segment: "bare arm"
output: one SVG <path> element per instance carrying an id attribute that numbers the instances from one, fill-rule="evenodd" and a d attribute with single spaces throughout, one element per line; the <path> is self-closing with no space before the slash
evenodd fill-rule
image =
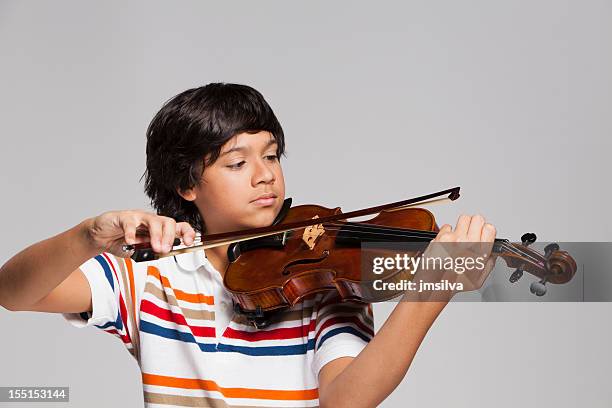
<path id="1" fill-rule="evenodd" d="M 447 303 L 441 302 L 408 302 L 400 301 L 377 334 L 356 358 L 346 357 L 334 360 L 324 366 L 319 376 L 320 407 L 375 407 L 386 398 L 403 380 L 421 343 L 432 324 Z"/>
<path id="2" fill-rule="evenodd" d="M 173 219 L 138 210 L 126 211 L 112 211 L 85 220 L 67 231 L 32 245 L 15 255 L 0 268 L 0 305 L 9 310 L 29 310 L 68 313 L 78 313 L 92 310 L 91 293 L 87 280 L 79 268 L 85 261 L 103 252 L 109 252 L 117 256 L 127 256 L 120 248 L 125 243 L 133 244 L 140 242 L 150 241 L 154 252 L 163 253 L 170 251 L 175 237 L 181 237 L 188 246 L 192 243 L 196 233 L 188 223 L 176 223 Z"/>
<path id="3" fill-rule="evenodd" d="M 386 398 L 401 382 L 411 364 L 422 341 L 435 320 L 446 305 L 447 301 L 427 302 L 400 301 L 396 306 L 384 325 L 356 358 L 346 357 L 334 360 L 324 366 L 319 373 L 319 401 L 321 407 L 369 407 L 376 406 Z M 434 241 L 443 242 L 493 242 L 496 232 L 494 226 L 485 222 L 482 216 L 460 216 L 455 231 L 448 225 L 444 225 Z"/>
<path id="4" fill-rule="evenodd" d="M 72 312 L 91 311 L 91 295 L 87 282 L 78 267 L 88 259 L 98 254 L 98 250 L 88 237 L 88 226 L 92 220 L 88 219 L 70 229 L 55 236 L 39 242 L 28 247 L 13 257 L 0 268 L 0 304 L 8 310 L 26 310 L 29 306 L 33 306 L 47 296 L 51 291 L 59 286 L 63 285 L 58 292 L 64 292 L 62 298 L 66 299 L 67 307 Z"/>

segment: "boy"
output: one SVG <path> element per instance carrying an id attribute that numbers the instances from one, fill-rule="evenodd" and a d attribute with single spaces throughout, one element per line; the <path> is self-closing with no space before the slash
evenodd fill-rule
<path id="1" fill-rule="evenodd" d="M 280 124 L 261 94 L 248 86 L 232 84 L 211 84 L 186 91 L 169 100 L 153 119 L 147 131 L 147 164 L 145 190 L 158 214 L 139 210 L 107 212 L 87 220 L 56 236 L 28 247 L 9 260 L 0 271 L 0 302 L 6 309 L 61 313 L 75 327 L 95 326 L 118 337 L 141 367 L 145 406 L 277 406 L 366 407 L 378 405 L 402 380 L 424 336 L 447 302 L 400 302 L 374 337 L 372 306 L 340 301 L 334 293 L 319 294 L 279 313 L 265 330 L 257 330 L 233 311 L 231 298 L 221 282 L 228 263 L 225 246 L 144 263 L 133 263 L 121 246 L 149 240 L 155 252 L 168 253 L 176 236 L 187 245 L 193 244 L 197 232 L 211 234 L 270 225 L 283 205 L 285 186 L 279 159 L 284 151 L 284 136 Z M 444 224 L 435 240 L 493 242 L 496 230 L 480 216 L 461 216 L 455 229 Z"/>

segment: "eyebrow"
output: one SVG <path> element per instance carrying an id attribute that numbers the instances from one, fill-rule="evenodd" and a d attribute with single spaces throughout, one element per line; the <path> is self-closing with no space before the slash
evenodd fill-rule
<path id="1" fill-rule="evenodd" d="M 220 154 L 219 157 L 229 154 L 233 152 L 240 152 L 245 151 L 250 149 L 246 146 L 236 146 Z M 264 147 L 264 150 L 268 148 L 273 145 L 278 144 L 276 140 L 277 139 L 271 138 Z"/>

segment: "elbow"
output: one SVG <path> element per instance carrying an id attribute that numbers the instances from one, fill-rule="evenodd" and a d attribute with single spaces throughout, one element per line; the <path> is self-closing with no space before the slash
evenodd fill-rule
<path id="1" fill-rule="evenodd" d="M 355 408 L 355 405 L 351 405 L 350 403 L 349 402 L 348 404 L 346 399 L 340 399 L 340 401 L 333 401 L 333 398 L 325 397 L 325 395 L 319 395 L 319 408 L 347 408 L 352 407 L 350 408 Z"/>
<path id="2" fill-rule="evenodd" d="M 7 297 L 3 295 L 1 289 L 2 289 L 0 286 L 0 306 L 5 309 L 9 311 L 19 311 L 19 308 L 15 305 L 11 303 L 7 300 Z"/>
<path id="3" fill-rule="evenodd" d="M 28 307 L 22 304 L 16 303 L 12 303 L 8 302 L 4 299 L 0 298 L 0 306 L 8 311 L 14 312 L 23 311 L 28 311 L 33 310 Z"/>
<path id="4" fill-rule="evenodd" d="M 5 296 L 1 296 L 0 294 L 0 306 L 5 309 L 9 311 L 19 311 L 19 308 L 15 305 L 8 302 Z"/>
<path id="5" fill-rule="evenodd" d="M 366 398 L 360 398 L 355 396 L 354 394 L 349 397 L 346 392 L 341 393 L 341 395 L 333 395 L 329 393 L 319 393 L 319 408 L 374 408 L 379 405 L 370 399 Z"/>
<path id="6" fill-rule="evenodd" d="M 324 393 L 322 393 L 320 387 L 319 390 L 319 408 L 336 408 L 340 406 L 338 405 L 333 403 L 330 399 L 328 394 Z"/>
<path id="7" fill-rule="evenodd" d="M 334 405 L 321 398 L 319 398 L 319 408 L 332 408 Z M 337 407 L 336 405 L 334 408 Z"/>
<path id="8" fill-rule="evenodd" d="M 10 302 L 10 297 L 6 295 L 10 290 L 6 282 L 4 268 L 4 264 L 0 270 L 0 306 L 5 309 L 9 311 L 18 311 L 18 307 Z"/>
<path id="9" fill-rule="evenodd" d="M 353 404 L 341 403 L 333 402 L 319 398 L 319 408 L 354 408 L 357 406 Z"/>
<path id="10" fill-rule="evenodd" d="M 11 312 L 18 311 L 18 309 L 17 308 L 11 305 L 7 304 L 4 302 L 0 300 L 0 306 L 8 311 L 13 311 Z"/>

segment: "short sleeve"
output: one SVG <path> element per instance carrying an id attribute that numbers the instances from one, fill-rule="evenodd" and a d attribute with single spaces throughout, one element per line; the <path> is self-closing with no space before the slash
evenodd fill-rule
<path id="1" fill-rule="evenodd" d="M 107 253 L 103 253 L 90 259 L 80 266 L 90 286 L 92 299 L 92 312 L 74 313 L 63 313 L 62 316 L 73 326 L 80 328 L 93 326 L 113 335 L 120 339 L 128 349 L 133 349 L 128 322 L 131 323 L 126 302 L 126 291 L 128 282 L 125 276 L 126 269 L 124 260 Z"/>
<path id="2" fill-rule="evenodd" d="M 337 294 L 332 293 L 323 297 L 316 313 L 315 336 L 315 349 L 312 369 L 316 379 L 323 366 L 331 361 L 341 357 L 356 357 L 374 336 L 373 312 L 371 304 L 341 301 Z"/>

